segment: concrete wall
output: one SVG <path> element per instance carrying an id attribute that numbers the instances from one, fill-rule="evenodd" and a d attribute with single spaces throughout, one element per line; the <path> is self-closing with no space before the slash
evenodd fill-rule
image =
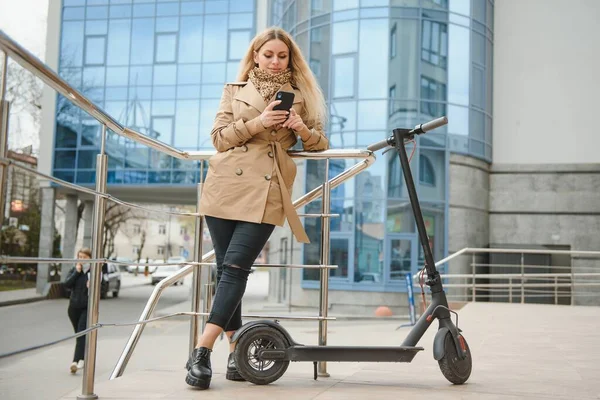
<path id="1" fill-rule="evenodd" d="M 449 171 L 449 202 L 448 253 L 452 254 L 466 247 L 487 247 L 489 243 L 490 228 L 489 223 L 489 192 L 490 188 L 489 179 L 489 164 L 480 160 L 466 156 L 451 153 Z M 472 273 L 472 255 L 466 255 L 455 258 L 448 266 L 448 272 L 453 274 Z M 449 295 L 463 295 L 467 292 L 463 289 L 449 289 Z M 457 279 L 452 283 L 461 283 Z M 465 279 L 462 283 L 467 283 Z"/>
<path id="2" fill-rule="evenodd" d="M 600 164 L 590 165 L 572 164 L 550 165 L 499 165 L 493 164 L 490 179 L 490 244 L 503 247 L 515 244 L 529 248 L 548 245 L 568 246 L 572 250 L 600 250 L 600 201 L 598 197 L 600 190 Z M 600 259 L 589 259 L 573 257 L 571 261 L 574 272 L 590 272 L 590 268 L 600 269 Z M 596 297 L 582 296 L 576 297 L 576 304 L 599 304 L 600 294 Z"/>
<path id="3" fill-rule="evenodd" d="M 566 1 L 562 0 L 504 0 L 495 2 L 494 14 L 493 113 L 493 162 L 503 164 L 532 164 L 599 163 L 600 136 L 597 127 L 597 110 L 600 81 L 598 74 L 600 67 L 599 39 L 600 35 L 600 2 L 593 0 Z"/>

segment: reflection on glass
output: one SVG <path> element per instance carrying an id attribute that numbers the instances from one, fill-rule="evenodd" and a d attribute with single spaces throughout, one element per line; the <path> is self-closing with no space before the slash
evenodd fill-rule
<path id="1" fill-rule="evenodd" d="M 177 45 L 176 34 L 156 34 L 156 63 L 171 62 L 176 62 L 176 53 Z"/>
<path id="2" fill-rule="evenodd" d="M 355 59 L 354 55 L 349 57 L 336 57 L 334 63 L 334 85 L 333 98 L 354 97 L 354 73 Z"/>
<path id="3" fill-rule="evenodd" d="M 104 52 L 106 45 L 106 36 L 87 36 L 85 39 L 85 65 L 104 65 Z"/>
<path id="4" fill-rule="evenodd" d="M 130 57 L 131 63 L 135 65 L 152 64 L 154 59 L 154 18 L 142 18 L 140 19 L 133 19 L 132 26 L 132 37 Z"/>
<path id="5" fill-rule="evenodd" d="M 172 140 L 173 126 L 174 122 L 173 117 L 152 117 L 152 125 L 153 137 L 165 143 L 172 144 Z"/>
<path id="6" fill-rule="evenodd" d="M 445 197 L 445 151 L 441 150 L 424 149 L 420 149 L 419 162 L 419 181 L 418 190 L 419 198 L 423 200 L 438 201 L 444 201 Z"/>
<path id="7" fill-rule="evenodd" d="M 403 280 L 406 274 L 411 274 L 412 258 L 412 241 L 405 239 L 392 239 L 390 242 L 390 280 Z"/>
<path id="8" fill-rule="evenodd" d="M 207 15 L 205 18 L 205 23 L 203 37 L 203 62 L 211 62 L 218 61 L 222 62 L 226 61 L 227 53 L 227 15 Z"/>
<path id="9" fill-rule="evenodd" d="M 330 269 L 330 277 L 345 278 L 348 276 L 349 256 L 349 240 L 345 238 L 332 238 L 330 241 L 330 265 L 337 265 L 337 269 Z"/>
<path id="10" fill-rule="evenodd" d="M 106 74 L 106 86 L 110 87 L 111 86 L 127 86 L 128 82 L 129 68 L 127 67 L 108 67 Z"/>
<path id="11" fill-rule="evenodd" d="M 448 39 L 447 24 L 434 21 L 424 20 L 422 26 L 422 51 L 421 56 L 422 60 L 445 69 L 447 66 Z"/>
<path id="12" fill-rule="evenodd" d="M 333 0 L 333 9 L 336 11 L 354 8 L 357 8 L 359 4 L 358 0 Z"/>
<path id="13" fill-rule="evenodd" d="M 356 52 L 358 49 L 358 20 L 353 21 L 334 23 L 332 30 L 332 54 L 344 54 Z"/>
<path id="14" fill-rule="evenodd" d="M 444 206 L 440 204 L 432 204 L 422 201 L 421 206 L 424 222 L 429 243 L 435 261 L 442 259 L 444 255 L 444 234 L 445 230 L 444 223 Z M 418 242 L 418 257 L 417 264 L 420 269 L 425 265 L 424 255 L 421 242 Z"/>
<path id="15" fill-rule="evenodd" d="M 178 58 L 180 63 L 199 63 L 202 58 L 202 45 L 203 17 L 181 17 L 181 27 L 179 33 L 179 56 Z"/>
<path id="16" fill-rule="evenodd" d="M 176 85 L 177 65 L 156 65 L 154 68 L 154 74 L 153 85 Z"/>
<path id="17" fill-rule="evenodd" d="M 448 55 L 448 102 L 468 106 L 469 104 L 469 45 L 469 31 L 467 28 L 451 24 L 449 28 Z"/>
<path id="18" fill-rule="evenodd" d="M 244 31 L 236 31 L 230 32 L 229 37 L 229 60 L 241 60 L 244 55 L 249 44 L 251 39 L 250 30 Z"/>
<path id="19" fill-rule="evenodd" d="M 387 100 L 370 100 L 368 101 L 364 100 L 358 102 L 358 129 L 373 130 L 382 129 L 386 129 L 388 112 Z"/>
<path id="20" fill-rule="evenodd" d="M 372 199 L 372 195 L 362 196 L 358 195 L 355 199 L 356 205 L 355 240 L 355 255 L 354 282 L 371 282 L 378 283 L 382 281 L 383 262 L 383 241 L 385 233 L 385 226 L 383 222 L 383 202 L 381 198 Z M 376 185 L 377 180 L 374 180 L 362 173 L 363 178 L 357 182 L 357 188 L 360 193 L 377 193 Z"/>
<path id="21" fill-rule="evenodd" d="M 198 144 L 198 132 L 199 116 L 200 100 L 194 101 L 178 101 L 177 103 L 175 123 L 175 133 L 174 146 L 178 148 L 186 147 L 191 148 L 196 148 Z"/>
<path id="22" fill-rule="evenodd" d="M 359 57 L 358 92 L 360 98 L 387 98 L 388 92 L 388 84 L 387 80 L 388 72 L 388 57 L 384 50 L 383 54 L 381 49 L 388 49 L 389 35 L 389 19 L 366 19 L 361 21 L 359 40 L 359 47 L 360 53 Z M 383 112 L 386 113 L 385 106 Z M 386 121 L 385 117 L 381 120 Z"/>

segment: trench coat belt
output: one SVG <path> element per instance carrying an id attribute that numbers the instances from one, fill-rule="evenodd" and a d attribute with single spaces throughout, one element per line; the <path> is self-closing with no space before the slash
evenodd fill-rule
<path id="1" fill-rule="evenodd" d="M 283 179 L 279 166 L 279 161 L 283 159 L 285 153 L 279 141 L 269 141 L 275 156 L 274 160 L 275 168 L 278 179 L 281 192 L 284 213 L 292 232 L 296 238 L 297 241 L 303 243 L 311 243 L 306 233 L 299 217 L 292 203 L 290 194 Z"/>

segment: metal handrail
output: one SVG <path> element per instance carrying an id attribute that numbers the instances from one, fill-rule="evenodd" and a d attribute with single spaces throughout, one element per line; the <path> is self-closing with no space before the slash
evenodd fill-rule
<path id="1" fill-rule="evenodd" d="M 35 56 L 7 35 L 4 31 L 0 29 L 0 48 L 24 68 L 33 73 L 33 74 L 104 125 L 117 134 L 179 159 L 188 160 L 207 160 L 217 151 L 182 151 L 162 142 L 147 136 L 130 128 L 123 126 L 107 113 L 70 85 L 56 73 Z M 313 159 L 344 158 L 366 158 L 370 156 L 371 152 L 367 150 L 326 150 L 321 152 L 295 151 L 288 151 L 291 157 Z"/>
<path id="2" fill-rule="evenodd" d="M 40 79 L 78 107 L 100 122 L 102 127 L 101 148 L 96 160 L 96 190 L 91 190 L 35 171 L 38 175 L 56 183 L 91 194 L 95 197 L 93 221 L 92 257 L 95 261 L 95 265 L 99 265 L 99 253 L 103 237 L 102 224 L 105 217 L 105 202 L 111 198 L 106 187 L 108 160 L 105 153 L 107 128 L 119 135 L 173 157 L 188 160 L 206 160 L 216 153 L 215 151 L 201 151 L 185 152 L 126 127 L 121 124 L 65 81 L 55 72 L 36 57 L 0 30 L 0 50 L 5 53 L 3 64 L 3 74 L 0 79 L 2 108 L 0 115 L 8 116 L 8 103 L 4 99 L 7 60 L 9 56 L 24 68 Z M 313 152 L 292 150 L 287 152 L 292 158 L 315 159 L 327 160 L 327 166 L 330 159 L 362 159 L 362 162 L 356 164 L 330 180 L 326 178 L 322 186 L 318 187 L 307 193 L 293 203 L 296 209 L 320 197 L 324 198 L 321 218 L 326 222 L 330 216 L 328 200 L 332 189 L 369 167 L 376 160 L 374 155 L 370 150 L 356 149 Z M 150 297 L 141 318 L 153 312 L 162 290 L 174 282 L 193 271 L 192 311 L 196 312 L 200 304 L 201 276 L 198 267 L 214 258 L 214 251 L 202 255 L 202 244 L 203 220 L 198 212 L 190 215 L 196 217 L 194 260 L 198 263 L 184 267 L 180 271 L 159 283 Z M 86 398 L 93 395 L 97 339 L 95 330 L 89 334 L 86 349 L 86 357 L 88 361 L 84 370 L 83 391 Z M 90 283 L 90 297 L 88 323 L 93 325 L 98 322 L 98 308 L 100 268 L 94 268 Z M 326 324 L 327 307 L 328 273 L 322 272 L 319 336 L 319 344 L 326 344 L 327 331 Z M 140 325 L 137 325 L 110 379 L 121 374 L 141 334 Z M 4 173 L 10 164 L 3 149 L 0 153 L 0 173 Z M 321 236 L 322 254 L 329 254 L 329 234 Z M 191 324 L 190 345 L 197 332 L 197 318 Z M 8 129 L 0 126 L 0 141 L 5 142 Z M 318 268 L 325 270 L 328 266 L 324 260 Z M 211 301 L 205 290 L 205 306 Z M 5 179 L 0 179 L 0 189 L 4 189 Z M 323 363 L 319 368 L 320 373 L 326 373 Z M 116 200 L 122 204 L 137 207 L 135 205 Z"/>
<path id="3" fill-rule="evenodd" d="M 148 319 L 155 309 L 164 288 L 178 281 L 190 273 L 191 269 L 183 268 L 168 278 L 158 283 L 145 306 L 139 319 L 141 321 Z M 116 379 L 122 375 L 144 329 L 144 325 L 137 325 L 134 329 L 116 365 L 111 374 L 110 379 Z M 337 187 L 347 180 L 358 174 L 370 166 L 375 160 L 375 156 L 371 153 L 368 158 L 359 163 L 354 165 L 328 181 L 331 189 Z M 297 209 L 322 196 L 323 190 L 323 186 L 319 186 L 293 202 L 294 208 Z M 214 250 L 203 255 L 201 262 L 204 263 L 214 260 Z"/>

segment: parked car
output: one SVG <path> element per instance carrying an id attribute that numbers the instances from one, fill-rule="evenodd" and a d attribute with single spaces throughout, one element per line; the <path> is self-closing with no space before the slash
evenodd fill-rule
<path id="1" fill-rule="evenodd" d="M 145 270 L 146 265 L 129 265 L 127 268 L 127 272 L 130 273 L 134 273 L 137 268 L 137 274 L 143 274 Z M 154 263 L 161 263 L 165 262 L 161 259 L 154 260 L 149 258 L 146 262 L 146 259 L 142 259 L 141 258 L 140 263 L 147 263 L 149 264 Z M 148 267 L 148 273 L 152 273 L 156 270 L 157 266 L 153 265 L 149 266 Z"/>
<path id="2" fill-rule="evenodd" d="M 130 258 L 124 257 L 117 257 L 112 259 L 116 261 L 120 264 L 116 264 L 117 269 L 122 272 L 126 272 L 128 268 L 128 264 L 134 261 Z"/>
<path id="3" fill-rule="evenodd" d="M 121 273 L 119 269 L 117 264 L 109 263 L 104 263 L 102 269 L 101 296 L 102 300 L 103 299 L 107 298 L 109 292 L 112 292 L 112 296 L 115 298 L 118 297 L 121 285 Z"/>
<path id="4" fill-rule="evenodd" d="M 178 271 L 182 268 L 182 266 L 176 265 L 166 265 L 162 266 L 158 266 L 151 276 L 151 281 L 152 285 L 155 285 L 164 279 L 172 275 Z M 173 284 L 175 285 L 179 284 L 183 286 L 184 279 L 182 278 Z"/>

